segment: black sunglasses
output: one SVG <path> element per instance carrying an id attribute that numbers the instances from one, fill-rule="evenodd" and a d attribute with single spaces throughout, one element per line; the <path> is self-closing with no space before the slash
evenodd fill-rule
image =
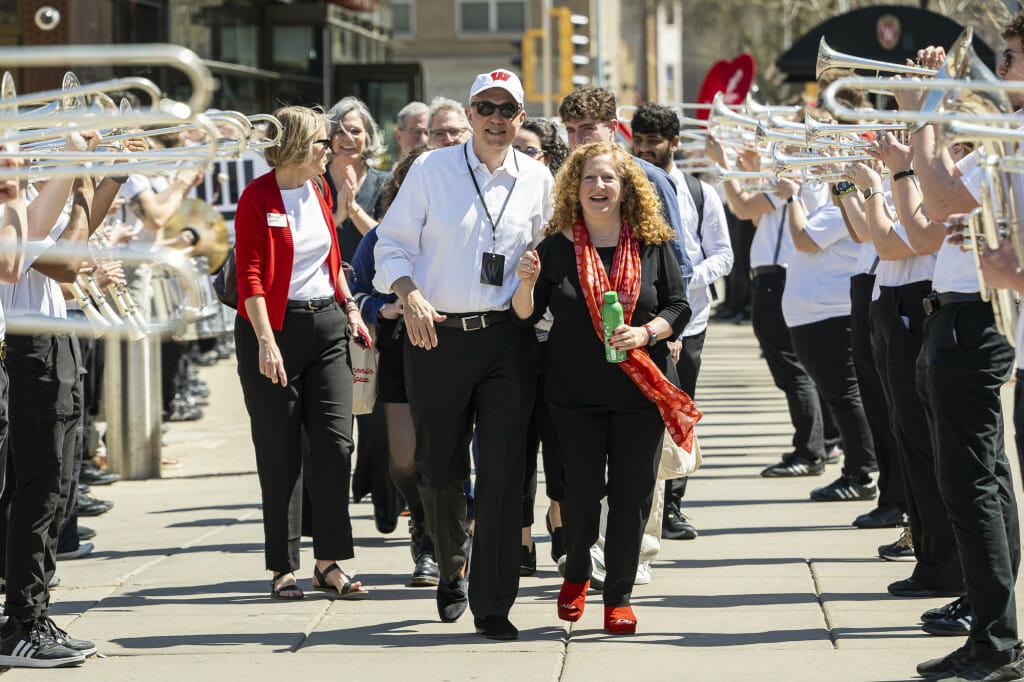
<path id="1" fill-rule="evenodd" d="M 476 101 L 470 104 L 481 116 L 491 116 L 496 109 L 502 117 L 506 119 L 511 119 L 521 111 L 521 107 L 518 103 L 512 102 L 507 102 L 500 105 L 487 101 Z"/>
<path id="2" fill-rule="evenodd" d="M 326 148 L 330 148 L 331 144 L 331 139 L 317 139 L 313 140 L 312 144 L 320 144 Z"/>
<path id="3" fill-rule="evenodd" d="M 528 146 L 524 147 L 516 146 L 515 148 L 522 153 L 527 155 L 532 158 L 537 156 L 542 151 L 532 146 Z"/>

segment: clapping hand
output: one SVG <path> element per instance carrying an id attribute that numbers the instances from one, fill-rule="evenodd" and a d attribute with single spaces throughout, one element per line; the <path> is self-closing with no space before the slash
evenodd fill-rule
<path id="1" fill-rule="evenodd" d="M 540 271 L 540 262 L 536 250 L 529 250 L 520 259 L 518 264 L 516 273 L 521 282 L 529 287 L 533 286 L 539 277 Z"/>

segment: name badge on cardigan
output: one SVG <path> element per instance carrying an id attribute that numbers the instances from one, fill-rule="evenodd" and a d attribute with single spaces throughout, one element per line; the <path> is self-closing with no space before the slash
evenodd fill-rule
<path id="1" fill-rule="evenodd" d="M 287 227 L 288 225 L 287 215 L 280 213 L 268 213 L 266 217 L 267 223 L 269 227 Z"/>

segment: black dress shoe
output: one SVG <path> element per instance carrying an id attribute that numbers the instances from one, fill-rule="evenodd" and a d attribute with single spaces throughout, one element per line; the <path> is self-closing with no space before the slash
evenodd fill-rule
<path id="1" fill-rule="evenodd" d="M 533 546 L 528 548 L 525 545 L 521 547 L 521 553 L 520 576 L 522 577 L 535 575 L 537 567 L 537 560 L 536 543 Z"/>
<path id="2" fill-rule="evenodd" d="M 560 525 L 558 528 L 553 528 L 549 516 L 545 513 L 545 519 L 548 532 L 551 537 L 551 542 L 550 549 L 552 560 L 556 565 L 565 554 L 563 534 L 563 529 Z"/>
<path id="3" fill-rule="evenodd" d="M 466 610 L 468 606 L 467 583 L 464 578 L 460 577 L 449 583 L 440 583 L 437 590 L 436 601 L 440 619 L 444 622 L 455 622 Z"/>
<path id="4" fill-rule="evenodd" d="M 77 513 L 80 517 L 93 516 L 98 516 L 111 510 L 115 504 L 111 501 L 103 500 L 87 495 L 80 495 L 78 499 Z"/>
<path id="5" fill-rule="evenodd" d="M 474 623 L 477 634 L 480 634 L 489 639 L 506 641 L 511 640 L 516 640 L 518 637 L 518 631 L 511 623 L 506 616 L 496 615 L 489 615 L 487 616 L 474 618 Z"/>
<path id="6" fill-rule="evenodd" d="M 90 528 L 84 526 L 78 525 L 78 537 L 80 542 L 90 540 L 96 536 L 96 531 Z"/>
<path id="7" fill-rule="evenodd" d="M 118 474 L 111 473 L 103 470 L 94 464 L 83 464 L 80 474 L 80 482 L 91 485 L 108 485 L 121 480 L 122 477 Z"/>
<path id="8" fill-rule="evenodd" d="M 888 591 L 891 595 L 900 597 L 921 598 L 944 597 L 955 597 L 960 596 L 960 592 L 951 590 L 931 587 L 924 584 L 911 577 L 904 580 L 897 581 L 888 585 Z"/>
<path id="9" fill-rule="evenodd" d="M 895 507 L 877 507 L 867 513 L 860 515 L 854 520 L 852 525 L 858 528 L 877 528 L 898 527 L 906 525 L 906 516 L 903 511 Z"/>
<path id="10" fill-rule="evenodd" d="M 415 587 L 438 586 L 440 574 L 435 558 L 433 544 L 430 536 L 426 536 L 421 539 L 419 552 L 416 557 L 415 566 L 410 578 L 409 587 Z"/>

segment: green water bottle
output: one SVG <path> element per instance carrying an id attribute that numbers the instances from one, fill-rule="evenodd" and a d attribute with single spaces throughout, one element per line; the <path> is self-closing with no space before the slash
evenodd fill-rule
<path id="1" fill-rule="evenodd" d="M 624 318 L 623 309 L 617 298 L 617 292 L 609 291 L 604 294 L 604 303 L 602 307 L 602 319 L 604 331 L 604 340 L 606 360 L 611 363 L 619 363 L 625 361 L 627 357 L 627 352 L 610 346 L 609 339 L 613 334 L 615 329 L 624 324 Z"/>

